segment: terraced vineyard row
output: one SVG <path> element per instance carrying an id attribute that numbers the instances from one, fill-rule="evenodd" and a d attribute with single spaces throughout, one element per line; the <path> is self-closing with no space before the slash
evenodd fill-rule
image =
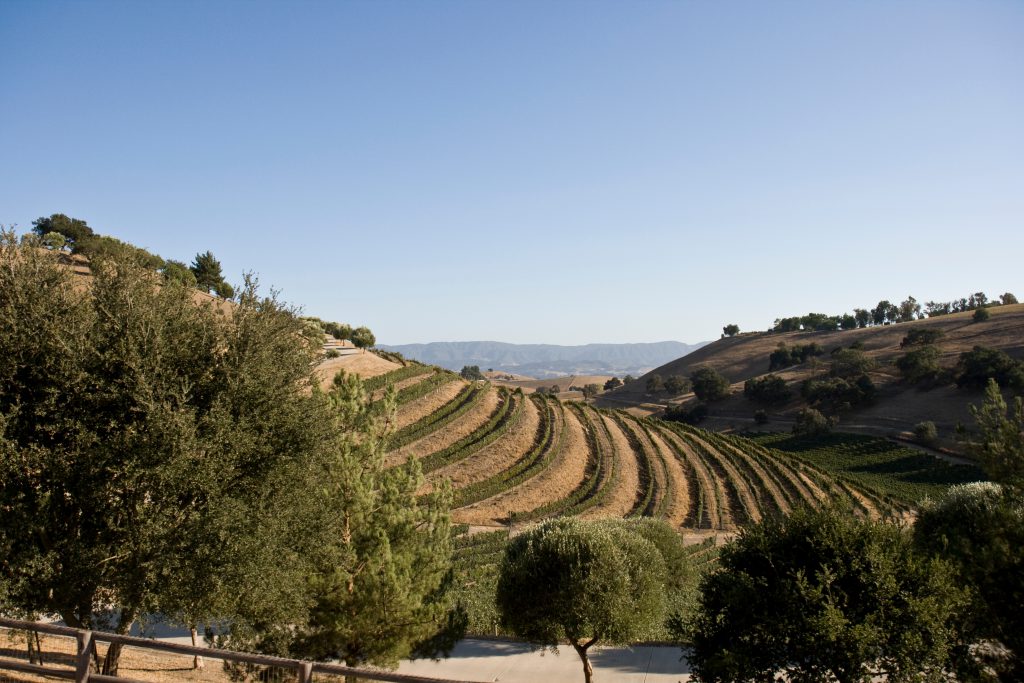
<path id="1" fill-rule="evenodd" d="M 622 411 L 599 410 L 580 402 L 566 402 L 478 382 L 447 386 L 446 394 L 415 400 L 458 379 L 450 373 L 414 364 L 389 373 L 375 385 L 406 381 L 399 392 L 399 429 L 391 438 L 391 450 L 419 459 L 430 486 L 449 476 L 455 485 L 455 521 L 492 525 L 574 515 L 592 518 L 635 515 L 664 518 L 680 529 L 729 531 L 767 517 L 785 514 L 802 505 L 818 506 L 833 500 L 844 500 L 856 513 L 877 518 L 901 516 L 913 508 L 923 492 L 933 496 L 947 485 L 980 478 L 980 472 L 954 468 L 926 455 L 881 445 L 879 439 L 834 437 L 839 440 L 815 450 L 795 443 L 788 435 L 746 437 L 712 432 L 682 424 L 637 417 Z M 904 461 L 912 471 L 904 480 L 892 475 Z M 403 422 L 403 411 L 414 411 L 410 404 L 420 407 Z M 858 468 L 855 461 L 873 466 Z"/>

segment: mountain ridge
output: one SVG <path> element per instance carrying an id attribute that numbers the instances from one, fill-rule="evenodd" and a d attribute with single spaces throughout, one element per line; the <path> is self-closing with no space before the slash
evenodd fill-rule
<path id="1" fill-rule="evenodd" d="M 573 374 L 608 374 L 613 375 L 642 373 L 685 355 L 710 342 L 687 343 L 674 341 L 627 343 L 593 343 L 581 345 L 524 344 L 490 341 L 455 341 L 397 345 L 378 345 L 382 349 L 398 352 L 409 358 L 457 371 L 467 365 L 476 365 L 482 368 L 528 375 L 542 379 Z"/>

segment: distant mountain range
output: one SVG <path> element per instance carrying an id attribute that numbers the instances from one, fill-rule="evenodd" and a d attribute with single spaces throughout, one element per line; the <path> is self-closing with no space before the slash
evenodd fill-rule
<path id="1" fill-rule="evenodd" d="M 457 371 L 468 365 L 476 365 L 485 371 L 490 369 L 543 379 L 569 375 L 639 375 L 700 348 L 709 342 L 693 344 L 671 341 L 649 343 L 595 344 L 568 346 L 541 344 L 515 344 L 487 341 L 469 341 L 465 342 L 435 342 L 423 344 L 381 345 L 383 349 L 400 352 L 405 357 Z"/>

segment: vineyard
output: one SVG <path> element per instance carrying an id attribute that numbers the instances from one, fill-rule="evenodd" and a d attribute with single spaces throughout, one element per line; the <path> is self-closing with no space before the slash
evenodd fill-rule
<path id="1" fill-rule="evenodd" d="M 952 464 L 879 438 L 836 434 L 810 441 L 785 434 L 732 435 L 606 409 L 479 382 L 467 382 L 452 373 L 429 366 L 411 364 L 366 380 L 371 396 L 378 399 L 388 385 L 396 388 L 398 405 L 397 428 L 391 436 L 389 462 L 399 462 L 411 457 L 419 460 L 426 479 L 420 492 L 427 493 L 444 478 L 451 482 L 454 492 L 453 522 L 480 527 L 496 527 L 573 514 L 589 518 L 647 516 L 665 519 L 676 528 L 698 532 L 729 532 L 772 515 L 785 514 L 799 506 L 839 501 L 861 516 L 898 519 L 910 513 L 922 498 L 939 495 L 947 486 L 983 478 L 978 468 Z"/>

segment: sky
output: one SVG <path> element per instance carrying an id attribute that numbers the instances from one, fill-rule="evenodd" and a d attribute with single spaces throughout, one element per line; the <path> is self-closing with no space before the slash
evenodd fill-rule
<path id="1" fill-rule="evenodd" d="M 886 299 L 951 300 L 976 291 L 1024 293 L 1024 1 L 601 2 L 456 2 L 57 2 L 0 0 L 0 223 L 27 232 L 34 218 L 60 212 L 85 220 L 96 230 L 184 262 L 209 249 L 219 258 L 231 283 L 249 271 L 307 314 L 372 328 L 381 344 L 466 340 L 565 344 L 715 339 L 729 322 L 745 330 L 767 329 L 776 318 L 811 312 L 842 313 Z"/>

